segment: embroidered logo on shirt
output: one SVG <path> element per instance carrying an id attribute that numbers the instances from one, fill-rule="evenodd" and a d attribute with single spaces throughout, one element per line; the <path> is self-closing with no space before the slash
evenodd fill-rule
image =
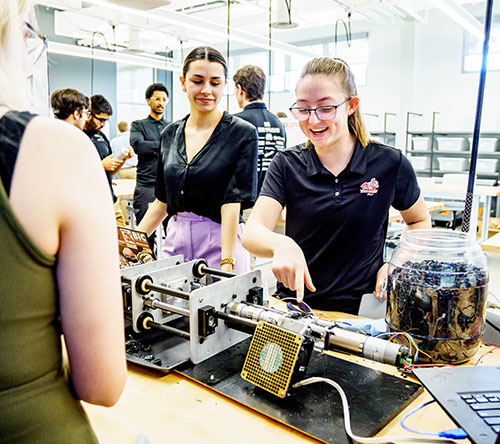
<path id="1" fill-rule="evenodd" d="M 378 182 L 375 178 L 371 178 L 370 182 L 364 182 L 360 187 L 360 193 L 365 194 L 369 196 L 371 196 L 378 192 L 379 183 Z"/>

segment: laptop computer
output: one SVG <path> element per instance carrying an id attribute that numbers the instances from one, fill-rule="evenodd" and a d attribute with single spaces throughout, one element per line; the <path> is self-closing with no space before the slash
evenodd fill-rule
<path id="1" fill-rule="evenodd" d="M 478 444 L 500 444 L 500 365 L 496 366 L 470 366 L 452 367 L 414 368 L 413 373 L 457 425 L 466 431 L 471 442 Z"/>

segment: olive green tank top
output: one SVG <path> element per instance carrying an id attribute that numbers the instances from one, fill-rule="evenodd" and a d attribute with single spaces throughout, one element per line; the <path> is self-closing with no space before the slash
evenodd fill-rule
<path id="1" fill-rule="evenodd" d="M 97 443 L 96 439 L 81 405 L 71 393 L 69 382 L 62 367 L 61 334 L 58 318 L 58 296 L 55 274 L 56 258 L 41 251 L 32 241 L 18 221 L 9 203 L 8 194 L 18 149 L 25 127 L 34 116 L 27 113 L 8 112 L 0 121 L 0 327 L 0 443 Z M 34 178 L 34 184 L 40 178 Z"/>

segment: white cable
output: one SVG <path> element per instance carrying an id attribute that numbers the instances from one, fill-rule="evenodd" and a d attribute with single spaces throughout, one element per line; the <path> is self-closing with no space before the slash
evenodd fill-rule
<path id="1" fill-rule="evenodd" d="M 344 425 L 346 433 L 355 441 L 361 443 L 375 443 L 398 442 L 437 443 L 453 443 L 458 444 L 456 440 L 445 438 L 425 438 L 421 436 L 410 437 L 406 436 L 392 436 L 370 437 L 362 437 L 353 434 L 351 429 L 349 407 L 347 398 L 341 386 L 333 380 L 321 377 L 310 377 L 293 385 L 293 389 L 299 387 L 319 382 L 324 382 L 334 387 L 340 395 L 342 402 L 344 417 Z"/>

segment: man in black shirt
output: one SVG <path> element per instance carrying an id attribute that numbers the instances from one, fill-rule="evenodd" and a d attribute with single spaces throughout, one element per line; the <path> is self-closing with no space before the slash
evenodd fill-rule
<path id="1" fill-rule="evenodd" d="M 83 131 L 91 140 L 94 144 L 98 152 L 109 183 L 115 207 L 115 213 L 117 225 L 125 227 L 125 223 L 122 212 L 112 188 L 112 176 L 117 173 L 127 159 L 133 156 L 134 152 L 130 148 L 128 156 L 121 160 L 114 159 L 109 140 L 101 130 L 105 125 L 113 111 L 110 103 L 101 95 L 95 95 L 90 98 L 91 103 L 89 116 L 84 125 Z"/>
<path id="2" fill-rule="evenodd" d="M 160 149 L 160 134 L 168 122 L 162 117 L 168 100 L 168 90 L 162 83 L 154 83 L 147 88 L 145 95 L 146 101 L 150 108 L 150 112 L 147 118 L 132 122 L 130 136 L 130 144 L 138 155 L 137 174 L 137 180 L 135 189 L 133 206 L 137 224 L 139 224 L 147 210 L 149 204 L 155 200 L 154 194 L 156 181 L 157 166 Z"/>
<path id="3" fill-rule="evenodd" d="M 283 150 L 286 146 L 286 135 L 284 126 L 280 119 L 274 114 L 268 111 L 263 99 L 266 82 L 266 77 L 262 69 L 258 66 L 246 65 L 238 70 L 233 77 L 235 83 L 236 97 L 238 104 L 243 111 L 234 115 L 249 122 L 255 126 L 257 130 L 259 138 L 258 167 L 258 192 L 260 192 L 266 172 L 272 159 L 278 151 Z"/>

